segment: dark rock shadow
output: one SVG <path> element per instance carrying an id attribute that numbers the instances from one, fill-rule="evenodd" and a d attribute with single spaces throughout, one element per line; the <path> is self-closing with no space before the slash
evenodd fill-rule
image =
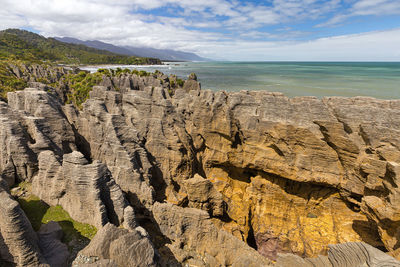
<path id="1" fill-rule="evenodd" d="M 76 229 L 71 221 L 65 220 L 58 221 L 56 217 L 54 220 L 59 224 L 63 231 L 63 236 L 61 241 L 68 246 L 70 254 L 70 258 L 69 263 L 72 263 L 76 256 L 78 252 L 89 244 L 90 240 L 84 236 Z M 50 206 L 44 202 L 40 200 L 34 199 L 26 200 L 28 199 L 19 198 L 18 201 L 21 207 L 31 224 L 36 233 L 40 228 L 42 224 L 42 221 Z M 44 254 L 46 252 L 42 251 Z"/>
<path id="2" fill-rule="evenodd" d="M 67 245 L 70 255 L 67 263 L 69 267 L 70 266 L 77 256 L 78 253 L 83 249 L 90 243 L 90 239 L 89 239 L 84 236 L 82 236 L 80 232 L 75 229 L 73 223 L 70 221 L 62 220 L 64 221 L 58 221 L 58 222 L 64 233 L 61 242 Z"/>
<path id="3" fill-rule="evenodd" d="M 39 230 L 42 223 L 43 218 L 50 206 L 40 200 L 28 200 L 21 198 L 17 199 L 17 200 L 21 207 L 31 224 L 34 230 L 37 231 Z"/>
<path id="4" fill-rule="evenodd" d="M 154 189 L 155 193 L 155 200 L 159 202 L 163 202 L 166 198 L 166 191 L 167 185 L 164 179 L 164 177 L 163 173 L 157 164 L 156 159 L 150 152 L 146 150 L 147 154 L 147 156 L 152 166 L 151 170 L 151 177 L 150 181 L 151 185 Z"/>
<path id="5" fill-rule="evenodd" d="M 135 211 L 136 219 L 139 225 L 145 229 L 148 233 L 151 241 L 155 248 L 158 253 L 157 257 L 159 258 L 160 266 L 163 267 L 181 267 L 183 264 L 179 263 L 172 252 L 166 245 L 173 243 L 170 239 L 163 234 L 151 211 L 141 204 L 136 195 L 128 192 L 128 197 L 129 201 L 133 201 L 136 205 L 133 205 Z"/>
<path id="6" fill-rule="evenodd" d="M 18 266 L 14 263 L 9 262 L 5 261 L 0 258 L 0 267 L 15 267 Z"/>
<path id="7" fill-rule="evenodd" d="M 79 132 L 73 124 L 70 124 L 74 133 L 75 137 L 75 144 L 79 152 L 81 152 L 89 163 L 92 163 L 91 148 L 90 144 Z"/>
<path id="8" fill-rule="evenodd" d="M 353 224 L 352 225 L 353 230 L 362 238 L 362 241 L 375 247 L 384 252 L 388 252 L 380 238 L 380 237 L 376 223 L 372 221 L 368 221 L 354 220 Z"/>

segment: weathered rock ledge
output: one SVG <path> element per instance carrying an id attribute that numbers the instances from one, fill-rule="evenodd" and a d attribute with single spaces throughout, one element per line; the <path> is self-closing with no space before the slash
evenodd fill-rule
<path id="1" fill-rule="evenodd" d="M 32 192 L 49 205 L 61 205 L 74 220 L 94 225 L 100 230 L 89 245 L 81 252 L 72 266 L 273 266 L 277 260 L 277 266 L 399 266 L 400 250 L 400 100 L 381 100 L 364 97 L 349 98 L 331 97 L 320 99 L 312 97 L 289 98 L 279 93 L 242 91 L 229 93 L 202 90 L 194 75 L 182 88 L 171 91 L 168 77 L 156 75 L 144 79 L 135 76 L 112 78 L 101 86 L 95 86 L 81 109 L 65 103 L 59 92 L 36 84 L 31 88 L 8 94 L 8 103 L 0 102 L 0 176 L 1 183 L 0 198 L 2 210 L 0 214 L 0 255 L 2 260 L 22 266 L 36 266 L 54 261 L 44 248 L 19 205 L 9 194 L 8 187 L 23 181 L 32 183 Z M 56 241 L 54 247 L 63 248 Z"/>

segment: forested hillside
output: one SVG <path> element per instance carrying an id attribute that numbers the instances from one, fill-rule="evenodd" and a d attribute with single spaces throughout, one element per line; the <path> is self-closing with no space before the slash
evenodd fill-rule
<path id="1" fill-rule="evenodd" d="M 0 59 L 15 59 L 38 62 L 39 61 L 48 61 L 57 63 L 72 64 L 126 64 L 130 65 L 139 64 L 160 64 L 160 59 L 120 55 L 108 51 L 92 48 L 82 45 L 64 43 L 51 38 L 46 38 L 40 35 L 28 31 L 16 29 L 8 29 L 0 32 Z"/>

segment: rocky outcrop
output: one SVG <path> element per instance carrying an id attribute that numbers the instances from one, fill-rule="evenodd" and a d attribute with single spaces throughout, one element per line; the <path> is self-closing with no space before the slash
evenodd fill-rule
<path id="1" fill-rule="evenodd" d="M 112 265 L 132 267 L 153 267 L 157 266 L 157 254 L 147 236 L 147 232 L 143 228 L 139 227 L 130 231 L 118 228 L 111 224 L 106 224 L 96 235 L 90 243 L 80 254 L 86 257 L 94 257 L 100 261 L 94 263 L 96 264 Z M 75 266 L 86 266 L 78 263 Z M 105 262 L 105 260 L 109 260 L 112 262 Z"/>
<path id="2" fill-rule="evenodd" d="M 328 256 L 321 256 L 314 258 L 304 259 L 298 256 L 291 254 L 280 255 L 276 264 L 277 267 L 295 266 L 314 267 L 334 267 L 338 266 L 349 267 L 362 267 L 367 266 L 371 267 L 390 266 L 400 266 L 400 262 L 392 257 L 369 245 L 361 242 L 362 243 L 347 243 L 335 245 L 330 245 Z"/>
<path id="3" fill-rule="evenodd" d="M 148 154 L 142 146 L 135 129 L 127 126 L 125 117 L 121 115 L 121 105 L 117 102 L 121 99 L 116 97 L 116 93 L 111 91 L 105 91 L 105 87 L 97 87 L 93 94 L 99 90 L 103 90 L 102 96 L 105 100 L 95 99 L 91 99 L 84 104 L 82 112 L 76 113 L 72 106 L 66 112 L 68 117 L 87 144 L 90 149 L 90 157 L 106 164 L 116 182 L 124 192 L 128 193 L 128 197 L 132 203 L 137 203 L 139 199 L 143 205 L 150 206 L 154 201 L 154 190 L 151 185 L 152 164 Z M 106 103 L 112 103 L 109 107 Z"/>
<path id="4" fill-rule="evenodd" d="M 366 98 L 328 98 L 322 99 L 303 97 L 290 99 L 280 94 L 262 92 L 218 93 L 204 91 L 196 95 L 176 93 L 174 100 L 177 107 L 176 112 L 183 114 L 187 132 L 198 140 L 198 144 L 194 143 L 200 150 L 197 155 L 201 160 L 205 175 L 224 196 L 228 206 L 228 214 L 232 222 L 224 225 L 224 229 L 228 230 L 243 240 L 252 239 L 251 231 L 259 251 L 265 255 L 274 258 L 279 251 L 288 251 L 310 256 L 324 252 L 328 243 L 355 241 L 365 241 L 376 246 L 381 246 L 379 239 L 383 242 L 388 250 L 394 250 L 381 233 L 379 237 L 371 216 L 359 211 L 365 196 L 377 193 L 367 190 L 365 182 L 365 170 L 374 173 L 382 172 L 390 162 L 379 155 L 387 153 L 394 159 L 398 153 L 397 141 L 391 139 L 398 135 L 399 101 L 385 101 Z M 364 129 L 369 127 L 381 127 L 380 132 L 374 131 L 368 134 Z M 365 139 L 382 140 L 373 147 Z M 384 173 L 380 178 L 376 174 L 377 181 L 384 182 Z"/>
<path id="5" fill-rule="evenodd" d="M 20 63 L 9 63 L 9 67 L 15 75 L 15 76 L 19 78 L 23 78 L 28 81 L 32 82 L 36 82 L 38 80 L 47 80 L 51 83 L 55 83 L 63 76 L 68 73 L 76 73 L 79 69 L 59 67 L 55 67 L 51 65 L 28 64 Z"/>
<path id="6" fill-rule="evenodd" d="M 69 257 L 69 253 L 67 245 L 61 242 L 61 238 L 63 237 L 63 233 L 62 229 L 57 222 L 52 221 L 42 225 L 38 231 L 39 245 L 40 249 L 43 253 L 43 255 L 46 259 L 48 263 L 51 267 L 67 267 L 67 261 Z"/>
<path id="7" fill-rule="evenodd" d="M 69 153 L 76 150 L 75 139 L 75 135 L 71 126 L 66 119 L 63 113 L 60 100 L 53 95 L 45 91 L 39 90 L 36 88 L 27 88 L 22 91 L 12 92 L 8 94 L 8 104 L 15 112 L 19 112 L 22 123 L 26 125 L 27 131 L 33 143 L 31 147 L 37 154 L 44 150 L 52 150 L 56 155 L 60 157 L 65 153 Z"/>
<path id="8" fill-rule="evenodd" d="M 163 85 L 168 86 L 168 83 L 163 83 L 163 80 L 157 75 L 147 75 L 141 76 L 133 74 L 124 73 L 117 77 L 113 77 L 103 76 L 103 81 L 98 85 L 106 87 L 110 89 L 116 89 L 122 92 L 127 92 L 131 90 L 144 90 L 144 88 L 148 86 L 155 87 L 162 87 Z"/>
<path id="9" fill-rule="evenodd" d="M 183 208 L 170 204 L 155 203 L 152 210 L 155 220 L 159 226 L 161 233 L 171 241 L 168 247 L 179 262 L 189 265 L 198 266 L 268 266 L 272 263 L 254 250 L 233 236 L 224 231 L 216 229 L 208 214 L 204 211 L 190 208 Z"/>
<path id="10" fill-rule="evenodd" d="M 184 90 L 188 92 L 194 90 L 194 91 L 198 91 L 201 90 L 201 86 L 199 82 L 197 82 L 197 77 L 195 73 L 191 73 L 186 81 L 184 82 L 183 89 Z"/>
<path id="11" fill-rule="evenodd" d="M 0 177 L 7 181 L 10 186 L 14 184 L 18 180 L 30 180 L 37 169 L 37 162 L 36 155 L 28 145 L 29 137 L 25 129 L 19 122 L 19 118 L 8 106 L 5 102 L 0 101 L 0 144 L 2 148 L 0 151 Z"/>
<path id="12" fill-rule="evenodd" d="M 182 89 L 186 91 L 196 90 L 197 91 L 201 89 L 201 84 L 197 81 L 197 77 L 194 73 L 190 74 L 186 81 L 180 80 L 176 75 L 172 75 L 168 76 L 158 71 L 154 73 L 149 73 L 141 71 L 142 72 L 132 73 L 123 72 L 115 76 L 111 76 L 103 75 L 102 80 L 98 85 L 108 88 L 109 90 L 120 91 L 118 92 L 126 93 L 132 90 L 144 91 L 148 87 L 154 88 L 158 87 L 167 90 L 171 94 L 178 89 Z"/>
<path id="13" fill-rule="evenodd" d="M 212 182 L 196 174 L 193 178 L 189 179 L 184 182 L 184 187 L 186 191 L 188 202 L 188 206 L 192 208 L 202 209 L 208 212 L 211 216 L 218 217 L 222 217 L 225 212 L 225 205 L 222 194 L 217 191 L 213 186 Z"/>
<path id="14" fill-rule="evenodd" d="M 176 90 L 172 99 L 164 88 L 147 88 L 142 91 L 131 91 L 121 94 L 97 87 L 92 94 L 93 99 L 88 101 L 80 113 L 68 116 L 89 143 L 93 151 L 103 150 L 94 154 L 94 158 L 104 161 L 114 171 L 113 176 L 124 191 L 129 192 L 146 205 L 156 199 L 185 206 L 187 179 L 197 173 L 206 178 L 222 196 L 226 204 L 226 219 L 218 225 L 243 241 L 250 242 L 264 255 L 274 259 L 278 252 L 291 252 L 311 256 L 326 252 L 327 244 L 354 241 L 361 241 L 393 251 L 393 247 L 385 239 L 372 216 L 360 211 L 364 196 L 375 193 L 369 191 L 365 182 L 366 172 L 377 173 L 369 176 L 371 181 L 375 178 L 383 182 L 382 167 L 392 163 L 380 156 L 386 152 L 395 162 L 398 149 L 395 139 L 386 141 L 386 137 L 370 136 L 375 140 L 381 139 L 389 145 L 371 147 L 366 141 L 368 125 L 380 125 L 386 129 L 378 132 L 369 130 L 371 135 L 390 133 L 388 137 L 397 135 L 398 101 L 386 101 L 367 98 L 330 98 L 320 99 L 308 97 L 290 99 L 280 94 L 263 92 L 215 93 L 208 91 L 193 91 L 186 93 L 182 90 Z M 110 140 L 127 153 L 127 160 L 139 150 L 140 160 L 136 159 L 129 162 L 146 162 L 132 167 L 130 173 L 140 173 L 122 175 L 112 159 L 105 159 L 105 149 L 99 147 L 99 138 L 106 143 Z M 134 189 L 129 181 L 136 175 L 143 186 Z M 362 114 L 369 114 L 370 107 L 375 107 L 373 119 Z M 146 197 L 142 188 L 155 192 Z M 128 133 L 119 129 L 135 129 Z M 350 105 L 355 105 L 354 111 L 348 110 Z M 187 205 L 194 205 L 195 201 L 189 201 Z M 88 118 L 88 113 L 96 115 Z"/>
<path id="15" fill-rule="evenodd" d="M 105 165 L 97 161 L 90 164 L 88 162 L 81 153 L 76 151 L 69 154 L 64 154 L 62 166 L 58 161 L 52 151 L 45 151 L 40 153 L 39 158 L 39 174 L 33 179 L 32 188 L 33 193 L 50 205 L 61 205 L 70 215 L 74 219 L 78 221 L 101 227 L 109 222 L 119 225 L 123 223 L 126 216 L 124 218 L 125 212 L 129 213 L 130 208 L 127 203 L 119 187 L 112 178 L 110 173 Z M 128 219 L 134 223 L 134 217 L 131 212 Z"/>
<path id="16" fill-rule="evenodd" d="M 222 92 L 202 91 L 194 75 L 180 87 L 171 87 L 171 81 L 178 82 L 176 77 L 168 77 L 159 73 L 148 75 L 122 73 L 103 76 L 102 86 L 94 86 L 89 98 L 79 109 L 69 104 L 64 105 L 59 93 L 38 86 L 8 95 L 9 103 L 0 102 L 0 142 L 5 148 L 0 154 L 0 175 L 11 185 L 18 181 L 32 181 L 33 192 L 50 205 L 61 205 L 75 220 L 96 225 L 101 230 L 81 256 L 93 260 L 78 264 L 92 264 L 134 266 L 140 258 L 146 267 L 158 264 L 170 266 L 190 265 L 197 266 L 268 266 L 283 253 L 291 253 L 306 257 L 316 257 L 321 254 L 329 255 L 315 260 L 336 266 L 373 262 L 379 253 L 367 246 L 350 244 L 329 248 L 327 244 L 333 244 L 362 241 L 399 258 L 399 230 L 400 120 L 400 100 L 379 100 L 365 97 L 343 98 L 286 97 L 280 93 L 258 92 Z M 1 234 L 0 250 L 3 256 L 15 259 L 15 251 L 7 250 L 9 237 Z M 350 250 L 365 253 L 355 263 Z M 310 263 L 315 261 L 291 257 L 296 262 Z M 345 262 L 333 263 L 333 259 L 341 258 L 343 253 Z"/>
<path id="17" fill-rule="evenodd" d="M 31 225 L 18 203 L 18 202 L 13 199 L 7 189 L 8 186 L 4 180 L 0 178 L 0 227 L 0 255 L 2 260 L 10 263 L 14 263 L 18 266 L 44 266 L 42 267 L 48 266 L 46 261 L 42 255 L 38 245 L 38 238 Z"/>

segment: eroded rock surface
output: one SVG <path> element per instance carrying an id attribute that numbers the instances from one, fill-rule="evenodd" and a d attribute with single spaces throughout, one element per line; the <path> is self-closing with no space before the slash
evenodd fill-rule
<path id="1" fill-rule="evenodd" d="M 95 264 L 114 264 L 114 262 L 117 266 L 138 267 L 153 267 L 157 266 L 157 256 L 152 244 L 148 238 L 147 233 L 144 229 L 140 227 L 129 231 L 125 229 L 121 229 L 111 224 L 106 224 L 96 235 L 89 245 L 82 251 L 79 253 L 88 257 L 95 257 L 99 259 L 99 262 L 95 262 Z M 85 266 L 78 263 L 77 266 Z M 104 260 L 109 260 L 112 262 L 107 262 Z"/>
<path id="2" fill-rule="evenodd" d="M 337 266 L 347 266 L 347 262 L 361 265 L 384 255 L 366 245 L 349 244 L 328 249 L 328 244 L 362 241 L 399 258 L 400 226 L 399 184 L 400 170 L 400 100 L 380 100 L 363 97 L 349 98 L 335 97 L 319 99 L 312 97 L 289 98 L 279 93 L 259 92 L 222 92 L 202 91 L 194 75 L 181 86 L 171 86 L 178 78 L 157 74 L 142 77 L 134 74 L 123 74 L 116 77 L 103 77 L 103 82 L 90 92 L 90 98 L 79 108 L 64 103 L 62 92 L 55 92 L 37 84 L 32 88 L 9 94 L 9 103 L 0 102 L 0 143 L 5 149 L 0 152 L 0 176 L 10 185 L 22 181 L 32 181 L 33 192 L 50 205 L 61 205 L 75 220 L 95 225 L 101 230 L 81 254 L 91 257 L 104 266 L 135 266 L 140 258 L 144 266 L 164 265 L 169 266 L 269 266 L 282 253 L 293 253 L 307 258 L 329 253 L 327 257 L 319 257 L 318 261 Z M 17 250 L 9 250 L 9 238 L 0 227 L 0 254 L 13 262 L 20 257 Z M 366 252 L 364 263 L 351 261 L 363 252 L 348 254 L 350 250 Z M 34 247 L 27 247 L 26 255 L 31 252 L 39 260 L 41 253 Z M 345 260 L 334 264 L 332 256 L 342 253 Z M 295 262 L 314 262 L 294 257 Z M 90 266 L 93 262 L 84 262 L 79 266 Z M 0 221 L 10 223 L 0 215 Z"/>
<path id="3" fill-rule="evenodd" d="M 188 206 L 192 208 L 196 208 L 204 210 L 208 212 L 211 216 L 218 217 L 222 217 L 225 212 L 225 205 L 222 194 L 217 191 L 213 186 L 212 182 L 196 174 L 193 178 L 186 180 L 184 184 L 184 187 L 186 191 L 188 200 Z"/>
<path id="4" fill-rule="evenodd" d="M 51 267 L 67 267 L 67 261 L 69 257 L 70 253 L 69 253 L 67 245 L 61 242 L 62 236 L 63 238 L 63 233 L 62 229 L 57 222 L 52 221 L 48 223 L 43 225 L 42 225 L 38 232 L 39 244 L 40 249 L 43 253 L 43 255 L 46 259 L 48 263 Z"/>
<path id="5" fill-rule="evenodd" d="M 14 184 L 17 179 L 24 180 L 30 180 L 37 169 L 37 160 L 35 154 L 28 145 L 28 141 L 29 139 L 25 129 L 21 125 L 19 122 L 19 117 L 15 115 L 12 109 L 4 102 L 0 101 L 0 144 L 2 148 L 0 151 L 0 174 L 3 179 L 7 181 L 10 186 Z"/>
<path id="6" fill-rule="evenodd" d="M 280 267 L 292 266 L 315 267 L 362 267 L 369 266 L 367 267 L 400 266 L 400 262 L 379 250 L 365 243 L 359 243 L 349 242 L 351 243 L 346 243 L 334 245 L 330 245 L 328 256 L 321 256 L 314 258 L 304 259 L 298 256 L 291 254 L 280 255 L 275 266 Z"/>
<path id="7" fill-rule="evenodd" d="M 8 191 L 8 186 L 4 180 L 0 178 L 0 255 L 2 260 L 10 263 L 14 263 L 18 266 L 29 266 L 33 267 L 38 266 L 48 266 L 46 261 L 39 248 L 38 242 L 38 238 L 31 225 L 18 203 L 18 202 L 14 200 Z"/>
<path id="8" fill-rule="evenodd" d="M 272 265 L 270 261 L 236 238 L 225 231 L 217 229 L 210 218 L 207 212 L 191 208 L 183 208 L 170 204 L 155 203 L 152 210 L 155 220 L 159 226 L 162 234 L 173 242 L 167 246 L 178 261 L 189 265 L 200 266 L 267 266 Z"/>
<path id="9" fill-rule="evenodd" d="M 124 214 L 125 210 L 129 210 L 128 205 L 121 190 L 112 178 L 110 173 L 105 165 L 96 160 L 90 165 L 80 152 L 75 151 L 69 154 L 64 154 L 62 165 L 58 161 L 52 151 L 45 151 L 40 153 L 39 158 L 39 174 L 33 179 L 32 188 L 33 193 L 50 205 L 61 205 L 70 215 L 75 220 L 101 227 L 110 221 L 117 225 L 121 225 L 124 221 Z M 134 220 L 134 217 L 129 219 Z"/>

